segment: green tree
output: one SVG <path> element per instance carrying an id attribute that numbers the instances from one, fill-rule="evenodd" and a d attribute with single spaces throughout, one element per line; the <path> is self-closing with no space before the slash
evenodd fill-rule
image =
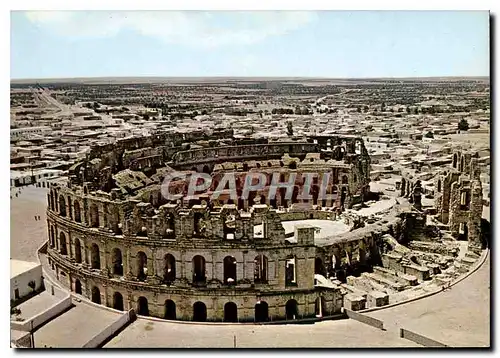
<path id="1" fill-rule="evenodd" d="M 469 125 L 468 121 L 464 118 L 462 118 L 460 122 L 458 124 L 458 129 L 462 131 L 467 131 L 469 129 Z"/>

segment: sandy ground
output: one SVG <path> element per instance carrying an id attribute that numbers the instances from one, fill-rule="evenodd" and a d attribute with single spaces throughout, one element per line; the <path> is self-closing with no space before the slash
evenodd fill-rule
<path id="1" fill-rule="evenodd" d="M 331 347 L 418 347 L 419 345 L 392 334 L 350 319 L 333 321 L 328 321 L 307 325 L 218 325 L 214 326 L 193 324 L 184 324 L 150 321 L 139 319 L 106 344 L 104 348 L 131 348 L 152 347 L 175 348 L 233 348 L 236 336 L 236 348 L 282 348 L 291 347 L 298 348 Z"/>
<path id="2" fill-rule="evenodd" d="M 11 209 L 10 220 L 10 257 L 13 259 L 36 262 L 37 261 L 36 252 L 37 248 L 43 244 L 48 238 L 46 216 L 47 189 L 30 186 L 21 188 L 21 193 L 15 198 L 16 189 L 11 189 L 11 194 L 10 205 Z M 34 216 L 39 214 L 41 220 L 35 221 Z"/>
<path id="3" fill-rule="evenodd" d="M 339 235 L 344 233 L 349 232 L 350 227 L 341 220 L 325 220 L 310 219 L 306 220 L 302 220 L 290 221 L 281 222 L 285 230 L 285 234 L 289 234 L 293 233 L 296 225 L 303 225 L 305 224 L 310 225 L 318 229 L 315 233 L 315 240 L 320 240 L 333 235 Z M 254 226 L 254 233 L 262 232 L 262 224 Z"/>
<path id="4" fill-rule="evenodd" d="M 414 302 L 366 314 L 373 317 L 384 320 L 384 327 L 390 331 L 395 331 L 401 328 L 405 328 L 451 346 L 458 347 L 488 347 L 490 343 L 490 256 L 477 271 L 467 278 L 444 292 Z"/>

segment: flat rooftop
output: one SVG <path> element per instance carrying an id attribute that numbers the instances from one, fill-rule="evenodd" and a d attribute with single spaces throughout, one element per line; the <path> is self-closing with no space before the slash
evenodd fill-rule
<path id="1" fill-rule="evenodd" d="M 31 262 L 12 259 L 10 261 L 11 275 L 10 277 L 11 279 L 20 275 L 38 266 L 41 266 L 41 264 L 36 262 Z"/>

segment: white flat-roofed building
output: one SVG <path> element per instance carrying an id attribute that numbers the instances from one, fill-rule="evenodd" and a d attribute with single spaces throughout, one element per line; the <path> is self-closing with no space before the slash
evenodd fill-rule
<path id="1" fill-rule="evenodd" d="M 40 263 L 16 260 L 10 259 L 10 266 L 11 276 L 10 283 L 10 295 L 11 301 L 16 301 L 41 288 L 43 284 L 42 271 L 42 267 Z"/>

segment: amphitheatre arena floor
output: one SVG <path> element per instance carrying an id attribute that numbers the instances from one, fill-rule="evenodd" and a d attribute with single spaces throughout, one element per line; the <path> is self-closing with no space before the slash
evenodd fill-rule
<path id="1" fill-rule="evenodd" d="M 293 325 L 212 325 L 177 323 L 150 320 L 141 317 L 107 343 L 106 347 L 234 347 L 234 336 L 236 336 L 236 347 L 418 347 L 417 344 L 399 337 L 397 328 L 403 327 L 422 334 L 451 346 L 465 346 L 474 347 L 490 345 L 490 254 L 486 262 L 475 272 L 456 285 L 441 293 L 405 304 L 368 313 L 366 314 L 383 320 L 387 331 L 381 331 L 351 319 L 320 322 L 315 324 Z M 19 197 L 11 199 L 11 258 L 20 260 L 37 261 L 36 250 L 47 239 L 45 214 L 46 190 L 42 188 L 28 187 L 23 189 Z M 78 346 L 82 341 L 76 333 L 70 334 L 71 322 L 87 321 L 84 326 L 85 336 L 91 336 L 91 332 L 96 333 L 104 327 L 101 317 L 107 317 L 108 311 L 90 305 L 86 305 L 79 309 L 74 308 L 57 318 L 57 322 L 47 324 L 39 332 L 38 343 L 54 346 Z M 62 332 L 68 341 L 61 345 L 58 337 Z M 34 221 L 34 215 L 40 215 L 41 221 Z M 58 324 L 61 322 L 68 322 L 69 326 Z"/>

